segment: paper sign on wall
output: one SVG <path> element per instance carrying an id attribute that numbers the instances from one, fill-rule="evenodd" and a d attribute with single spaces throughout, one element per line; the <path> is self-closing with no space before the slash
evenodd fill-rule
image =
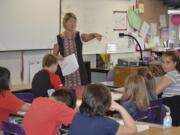
<path id="1" fill-rule="evenodd" d="M 116 44 L 107 44 L 106 49 L 106 53 L 109 53 L 107 54 L 112 53 L 116 53 L 117 52 L 117 48 Z"/>
<path id="2" fill-rule="evenodd" d="M 167 27 L 167 21 L 166 16 L 167 15 L 164 14 L 160 15 L 160 27 L 162 28 Z"/>
<path id="3" fill-rule="evenodd" d="M 114 20 L 113 23 L 114 23 L 113 30 L 116 31 L 126 31 L 127 29 L 127 11 L 114 11 L 113 13 L 114 17 L 113 15 Z"/>
<path id="4" fill-rule="evenodd" d="M 157 23 L 151 23 L 150 26 L 150 35 L 153 37 L 157 35 Z"/>
<path id="5" fill-rule="evenodd" d="M 148 23 L 147 22 L 143 22 L 143 24 L 140 31 L 139 35 L 144 39 L 145 39 L 150 27 Z"/>

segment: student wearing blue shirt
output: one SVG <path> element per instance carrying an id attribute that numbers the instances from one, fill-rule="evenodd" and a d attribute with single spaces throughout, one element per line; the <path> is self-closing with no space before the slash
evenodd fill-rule
<path id="1" fill-rule="evenodd" d="M 132 117 L 136 112 L 141 111 L 147 111 L 147 110 L 149 106 L 149 101 L 147 93 L 145 81 L 143 77 L 140 75 L 135 74 L 128 76 L 128 77 L 125 82 L 125 92 L 122 97 L 121 100 L 121 102 L 124 107 L 131 115 Z"/>
<path id="2" fill-rule="evenodd" d="M 86 86 L 83 95 L 82 99 L 82 103 L 79 109 L 81 111 L 80 112 L 76 114 L 70 127 L 70 130 L 69 135 L 131 135 L 135 134 L 137 130 L 135 124 L 134 120 L 132 118 L 124 108 L 118 104 L 116 102 L 112 101 L 110 91 L 108 88 L 103 85 L 99 84 L 93 84 Z M 109 118 L 105 117 L 105 114 L 109 109 L 114 111 L 118 111 L 121 115 L 124 122 L 124 125 L 120 126 L 119 123 Z"/>

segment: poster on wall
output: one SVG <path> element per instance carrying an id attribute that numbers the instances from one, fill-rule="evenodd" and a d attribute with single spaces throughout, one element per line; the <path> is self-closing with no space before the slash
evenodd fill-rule
<path id="1" fill-rule="evenodd" d="M 113 30 L 116 31 L 127 31 L 127 11 L 113 11 L 113 17 L 114 21 L 112 22 L 114 22 L 113 26 Z"/>

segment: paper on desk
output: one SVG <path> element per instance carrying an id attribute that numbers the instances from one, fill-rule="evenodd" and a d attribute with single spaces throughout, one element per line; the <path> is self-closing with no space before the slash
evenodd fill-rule
<path id="1" fill-rule="evenodd" d="M 140 124 L 136 124 L 137 130 L 139 132 L 141 132 L 149 129 L 150 126 L 147 124 L 142 124 L 144 125 Z M 117 121 L 120 125 L 124 125 L 124 124 L 123 120 L 119 120 Z"/>
<path id="2" fill-rule="evenodd" d="M 121 88 L 114 88 L 113 90 L 118 92 L 123 93 L 125 92 L 125 88 L 123 87 L 119 87 Z"/>
<path id="3" fill-rule="evenodd" d="M 63 76 L 66 76 L 75 72 L 79 67 L 79 65 L 76 58 L 75 54 L 72 54 L 66 57 L 64 57 L 63 61 L 60 61 L 59 64 L 60 65 Z"/>

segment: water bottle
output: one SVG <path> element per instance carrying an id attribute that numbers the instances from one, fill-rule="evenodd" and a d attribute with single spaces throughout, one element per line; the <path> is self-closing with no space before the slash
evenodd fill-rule
<path id="1" fill-rule="evenodd" d="M 164 128 L 168 128 L 172 127 L 172 119 L 170 115 L 170 112 L 166 112 L 166 115 L 163 120 L 163 126 Z"/>

